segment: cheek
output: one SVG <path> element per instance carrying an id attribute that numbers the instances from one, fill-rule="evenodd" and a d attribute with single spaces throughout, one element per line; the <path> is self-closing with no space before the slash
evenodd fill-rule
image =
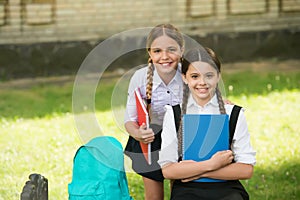
<path id="1" fill-rule="evenodd" d="M 188 86 L 191 88 L 195 86 L 196 84 L 197 86 L 197 81 L 193 80 L 194 79 L 189 79 L 188 82 Z"/>
<path id="2" fill-rule="evenodd" d="M 181 56 L 179 55 L 181 54 L 172 54 L 172 59 L 175 60 L 180 61 Z"/>
<path id="3" fill-rule="evenodd" d="M 158 61 L 158 57 L 160 57 L 154 54 L 150 54 L 150 58 L 152 59 L 152 62 L 156 63 Z"/>
<path id="4" fill-rule="evenodd" d="M 216 87 L 217 83 L 218 85 L 218 80 L 216 79 L 210 79 L 206 81 L 206 83 L 214 87 Z"/>

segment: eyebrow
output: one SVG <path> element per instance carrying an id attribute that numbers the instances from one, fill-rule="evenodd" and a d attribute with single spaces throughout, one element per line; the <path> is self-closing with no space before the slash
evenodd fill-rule
<path id="1" fill-rule="evenodd" d="M 191 72 L 190 75 L 194 75 L 197 74 L 195 75 L 201 74 L 202 75 L 202 73 L 198 71 L 196 72 Z M 203 74 L 203 75 L 210 74 L 216 74 L 214 72 L 210 71 Z"/>
<path id="2" fill-rule="evenodd" d="M 193 73 L 190 73 L 190 75 L 198 75 L 202 73 L 191 72 Z"/>
<path id="3" fill-rule="evenodd" d="M 166 49 L 174 48 L 179 49 L 175 46 L 168 46 Z M 153 48 L 149 48 L 152 49 L 164 49 L 160 47 L 151 47 Z"/>

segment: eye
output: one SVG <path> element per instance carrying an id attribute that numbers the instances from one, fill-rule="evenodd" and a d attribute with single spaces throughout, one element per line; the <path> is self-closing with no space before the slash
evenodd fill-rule
<path id="1" fill-rule="evenodd" d="M 214 74 L 206 74 L 206 78 L 210 79 L 214 77 Z"/>
<path id="2" fill-rule="evenodd" d="M 159 49 L 153 49 L 152 52 L 155 53 L 160 53 L 162 51 Z"/>
<path id="3" fill-rule="evenodd" d="M 168 53 L 169 52 L 173 53 L 177 51 L 177 48 L 175 47 L 169 47 L 168 49 Z"/>
<path id="4" fill-rule="evenodd" d="M 192 74 L 191 77 L 192 79 L 196 79 L 200 76 L 196 74 Z"/>

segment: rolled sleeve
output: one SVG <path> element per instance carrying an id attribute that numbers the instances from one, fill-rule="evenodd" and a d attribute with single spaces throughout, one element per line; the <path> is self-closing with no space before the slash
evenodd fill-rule
<path id="1" fill-rule="evenodd" d="M 135 102 L 135 99 L 134 92 L 136 88 L 141 88 L 145 87 L 144 79 L 145 79 L 146 68 L 143 68 L 136 71 L 130 80 L 129 86 L 128 89 L 127 98 L 126 109 L 124 119 L 124 123 L 128 122 L 129 121 L 137 121 L 136 100 Z"/>
<path id="2" fill-rule="evenodd" d="M 249 133 L 247 124 L 246 119 L 244 114 L 244 110 L 241 110 L 241 111 L 238 118 L 236 129 L 233 139 L 232 149 L 234 153 L 234 160 L 239 163 L 242 163 L 254 165 L 256 164 L 256 160 L 255 155 L 256 157 L 256 152 L 251 145 L 250 139 L 250 135 Z"/>

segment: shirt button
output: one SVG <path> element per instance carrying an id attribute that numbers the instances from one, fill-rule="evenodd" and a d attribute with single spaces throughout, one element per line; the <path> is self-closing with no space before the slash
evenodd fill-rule
<path id="1" fill-rule="evenodd" d="M 171 91 L 167 91 L 168 95 L 170 92 Z"/>

